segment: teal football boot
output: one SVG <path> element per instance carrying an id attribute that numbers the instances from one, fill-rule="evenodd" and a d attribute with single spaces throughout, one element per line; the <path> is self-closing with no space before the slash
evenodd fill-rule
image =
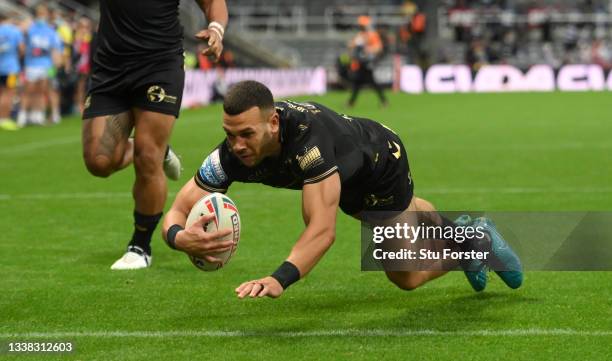
<path id="1" fill-rule="evenodd" d="M 497 274 L 507 286 L 513 289 L 517 289 L 522 285 L 523 279 L 523 275 L 521 261 L 517 255 L 497 230 L 493 221 L 484 217 L 480 217 L 475 219 L 472 225 L 474 227 L 482 227 L 491 239 L 491 249 L 492 259 L 488 262 L 490 268 L 494 270 Z"/>
<path id="2" fill-rule="evenodd" d="M 486 264 L 478 260 L 472 260 L 466 264 L 462 264 L 462 268 L 464 268 L 464 273 L 469 282 L 473 289 L 477 292 L 481 292 L 486 288 L 487 282 L 487 269 Z M 462 215 L 453 222 L 458 226 L 462 226 L 463 227 L 471 225 L 473 221 L 469 215 Z"/>

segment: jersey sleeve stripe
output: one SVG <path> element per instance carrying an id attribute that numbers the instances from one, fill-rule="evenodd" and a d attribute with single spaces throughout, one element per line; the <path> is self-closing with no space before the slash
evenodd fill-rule
<path id="1" fill-rule="evenodd" d="M 325 172 L 317 176 L 307 179 L 304 180 L 304 184 L 309 184 L 316 183 L 323 180 L 328 177 L 337 172 L 338 168 L 336 165 Z"/>
<path id="2" fill-rule="evenodd" d="M 208 185 L 201 181 L 197 175 L 194 178 L 196 185 L 197 185 L 202 189 L 208 192 L 215 193 L 215 192 L 220 193 L 224 193 L 228 190 L 227 189 L 215 188 Z"/>

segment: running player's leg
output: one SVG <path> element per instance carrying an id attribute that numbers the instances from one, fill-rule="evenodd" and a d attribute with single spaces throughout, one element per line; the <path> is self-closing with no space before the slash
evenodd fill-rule
<path id="1" fill-rule="evenodd" d="M 133 187 L 133 196 L 135 201 L 134 216 L 134 231 L 125 255 L 112 265 L 111 269 L 133 269 L 149 267 L 151 263 L 151 238 L 162 215 L 167 195 L 167 183 L 163 168 L 163 163 L 171 131 L 176 118 L 172 115 L 143 110 L 135 107 L 133 111 L 135 118 L 134 163 L 136 178 Z"/>
<path id="2" fill-rule="evenodd" d="M 82 134 L 83 156 L 87 168 L 91 174 L 100 177 L 108 177 L 113 173 L 128 166 L 132 162 L 133 156 L 133 143 L 129 138 L 134 125 L 133 113 L 129 110 L 117 114 L 100 116 L 85 119 L 83 123 Z"/>
<path id="3" fill-rule="evenodd" d="M 127 98 L 134 116 L 134 156 L 133 160 L 136 176 L 133 188 L 133 196 L 135 201 L 134 216 L 134 231 L 125 255 L 114 263 L 111 269 L 137 269 L 149 267 L 152 261 L 150 244 L 153 233 L 161 217 L 167 195 L 166 176 L 177 179 L 180 175 L 180 162 L 167 145 L 175 121 L 179 114 L 183 87 L 184 71 L 182 65 L 182 56 L 171 61 L 145 65 L 140 70 L 147 77 L 138 77 L 147 80 L 141 84 L 131 85 Z M 169 163 L 176 168 L 173 172 L 163 172 Z"/>
<path id="4" fill-rule="evenodd" d="M 134 164 L 136 172 L 136 178 L 133 192 L 137 211 L 144 214 L 156 214 L 162 211 L 166 200 L 167 186 L 166 178 L 163 169 L 163 163 L 168 142 L 175 119 L 173 115 L 165 114 L 133 108 L 135 119 Z"/>

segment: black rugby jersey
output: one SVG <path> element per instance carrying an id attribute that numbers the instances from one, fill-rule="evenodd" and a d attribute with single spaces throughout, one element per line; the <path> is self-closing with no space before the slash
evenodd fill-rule
<path id="1" fill-rule="evenodd" d="M 280 117 L 280 131 L 281 153 L 278 157 L 265 159 L 255 167 L 245 167 L 232 152 L 226 140 L 213 150 L 196 173 L 195 180 L 199 187 L 209 192 L 226 192 L 232 182 L 260 183 L 281 188 L 302 189 L 303 185 L 318 182 L 337 172 L 340 177 L 343 191 L 376 184 L 390 156 L 399 154 L 401 145 L 393 141 L 392 132 L 379 123 L 368 119 L 352 117 L 337 113 L 317 103 L 299 103 L 291 101 L 275 102 L 276 110 Z"/>
<path id="2" fill-rule="evenodd" d="M 179 0 L 100 0 L 100 21 L 98 37 L 99 41 L 94 59 L 95 64 L 108 68 L 114 67 L 120 69 L 127 63 L 155 62 L 171 56 L 183 54 L 183 29 L 179 21 Z"/>

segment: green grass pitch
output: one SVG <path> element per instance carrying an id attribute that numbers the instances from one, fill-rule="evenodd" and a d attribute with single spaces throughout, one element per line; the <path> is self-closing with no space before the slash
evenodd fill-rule
<path id="1" fill-rule="evenodd" d="M 79 119 L 68 119 L 58 126 L 0 133 L 0 230 L 0 342 L 3 349 L 0 360 L 145 360 L 211 359 L 318 360 L 322 359 L 525 360 L 609 360 L 612 355 L 612 272 L 527 272 L 524 286 L 519 291 L 508 290 L 494 274 L 485 293 L 475 294 L 460 272 L 455 272 L 410 293 L 395 288 L 381 273 L 360 271 L 359 223 L 345 216 L 339 216 L 336 244 L 308 277 L 290 288 L 280 299 L 237 300 L 232 290 L 243 281 L 269 274 L 282 262 L 303 227 L 300 212 L 300 193 L 254 185 L 234 184 L 229 193 L 240 209 L 244 232 L 239 249 L 229 265 L 219 272 L 207 273 L 194 269 L 185 255 L 166 248 L 157 231 L 153 242 L 154 260 L 152 269 L 133 272 L 111 272 L 108 267 L 120 256 L 131 233 L 133 168 L 129 168 L 105 180 L 88 175 L 81 158 Z M 371 92 L 363 94 L 354 110 L 343 108 L 347 93 L 335 93 L 309 98 L 346 113 L 377 119 L 399 132 L 406 145 L 418 195 L 431 201 L 441 210 L 612 210 L 612 110 L 609 93 L 556 93 L 540 94 L 390 95 L 391 107 L 381 110 Z M 209 151 L 222 139 L 220 106 L 184 111 L 174 129 L 172 145 L 183 157 L 185 172 L 180 182 L 170 183 L 169 204 L 179 187 L 193 175 Z M 25 340 L 74 341 L 76 351 L 68 355 L 6 354 L 6 343 Z"/>

